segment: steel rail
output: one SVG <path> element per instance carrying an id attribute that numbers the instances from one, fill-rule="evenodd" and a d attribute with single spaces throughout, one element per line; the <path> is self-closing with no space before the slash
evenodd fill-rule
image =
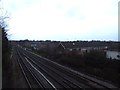
<path id="1" fill-rule="evenodd" d="M 34 63 L 36 67 L 36 66 L 39 67 L 39 69 L 40 69 L 45 72 L 43 72 L 50 76 L 48 76 L 55 80 L 58 83 L 63 86 L 64 88 L 72 88 L 70 86 L 66 86 L 66 84 L 62 82 L 62 83 L 58 81 L 57 79 L 53 78 L 53 76 L 55 77 L 54 75 L 51 75 L 48 73 L 49 71 L 47 71 L 33 61 L 31 62 Z M 57 77 L 57 76 L 56 77 Z M 60 77 L 59 78 L 60 78 Z"/>
<path id="2" fill-rule="evenodd" d="M 20 58 L 20 57 L 22 62 L 19 61 L 20 64 L 21 64 L 21 66 L 24 71 L 24 75 L 25 75 L 25 77 L 31 89 L 34 87 L 34 88 L 40 88 L 43 89 L 44 87 L 41 85 L 41 83 L 40 84 L 36 77 L 35 77 L 34 73 L 32 73 L 32 71 L 25 65 L 25 63 L 23 62 L 22 58 L 19 52 L 17 52 Z M 30 79 L 31 79 L 29 76 L 29 75 L 27 75 L 29 71 L 29 73 L 35 81 L 34 82 L 30 82 Z M 36 82 L 36 84 L 34 84 L 34 85 L 36 85 L 37 87 L 35 87 L 33 86 L 33 83 L 35 83 Z M 24 66 L 21 63 L 23 63 L 24 64 Z M 27 72 L 25 72 L 26 70 Z M 23 67 L 25 67 L 23 68 Z M 26 68 L 26 69 L 25 69 Z M 38 86 L 37 85 L 38 85 Z"/>
<path id="3" fill-rule="evenodd" d="M 44 79 L 56 90 L 58 89 L 45 77 L 34 65 L 33 67 L 33 64 L 26 58 L 25 58 L 30 65 L 38 72 L 39 72 L 41 76 L 43 76 Z"/>
<path id="4" fill-rule="evenodd" d="M 29 87 L 32 88 L 32 87 L 28 79 L 22 66 L 19 60 L 19 58 L 17 58 L 18 63 L 20 67 L 24 77 L 25 77 L 25 81 L 26 80 Z M 15 52 L 18 53 L 18 52 L 19 51 Z"/>
<path id="5" fill-rule="evenodd" d="M 38 65 L 38 63 L 37 63 L 30 58 L 24 54 L 28 59 L 32 61 L 32 62 L 46 73 L 48 74 L 48 72 L 50 69 L 53 73 L 53 74 L 57 74 L 58 77 L 59 75 L 59 79 L 61 77 L 62 78 L 64 83 L 68 83 L 67 82 L 70 84 L 66 84 L 72 88 L 74 87 L 79 88 L 82 88 L 80 85 L 75 83 L 70 80 L 68 79 L 70 78 L 64 78 L 66 77 L 62 76 L 60 72 L 58 74 L 58 72 L 53 70 L 45 65 L 46 64 L 41 63 L 44 67 L 45 68 L 47 68 L 49 70 L 47 71 L 44 69 L 43 68 L 43 67 Z M 71 83 L 72 85 L 73 87 L 71 87 Z M 51 77 L 54 79 L 56 78 Z M 51 75 L 50 74 L 50 76 L 51 76 Z M 52 75 L 52 76 L 53 76 L 54 75 Z M 63 84 L 63 83 L 62 82 L 62 84 Z"/>

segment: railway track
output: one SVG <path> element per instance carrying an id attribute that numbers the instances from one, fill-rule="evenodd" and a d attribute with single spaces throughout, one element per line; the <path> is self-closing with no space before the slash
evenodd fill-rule
<path id="1" fill-rule="evenodd" d="M 54 90 L 58 90 L 47 80 L 47 77 L 46 79 L 44 75 L 43 77 L 43 74 L 39 72 L 36 71 L 33 67 L 32 67 L 24 60 L 19 51 L 17 51 L 17 53 L 19 57 L 18 60 L 17 58 L 20 67 L 26 80 L 28 84 L 29 88 L 33 89 L 36 88 L 41 88 L 43 90 L 47 89 L 45 88 L 50 88 Z M 39 74 L 39 75 L 38 77 L 38 72 Z"/>
<path id="2" fill-rule="evenodd" d="M 71 87 L 74 88 L 72 87 L 77 88 L 94 88 L 92 89 L 97 88 L 108 88 L 109 90 L 109 88 L 100 84 L 95 82 L 95 81 L 90 80 L 86 78 L 84 78 L 76 74 L 72 73 L 68 71 L 63 70 L 63 68 L 61 69 L 60 67 L 56 67 L 50 63 L 48 64 L 44 61 L 46 60 L 42 61 L 38 59 L 40 58 L 36 58 L 32 56 L 30 58 L 28 56 L 24 54 L 27 58 L 29 58 L 30 61 L 31 59 L 31 63 L 32 62 L 37 66 L 41 68 L 46 68 L 48 72 L 49 71 L 52 71 L 54 73 L 51 75 L 56 74 L 60 77 L 63 78 L 63 82 L 64 82 L 68 85 L 72 83 Z M 43 65 L 41 67 L 38 65 Z M 75 79 L 72 79 L 73 78 Z M 78 81 L 75 81 L 76 80 Z M 77 83 L 74 83 L 75 82 Z M 82 83 L 79 83 L 80 82 Z M 75 86 L 77 87 L 74 87 Z"/>
<path id="3" fill-rule="evenodd" d="M 115 88 L 118 88 L 114 86 L 105 82 L 99 80 L 93 79 L 93 78 L 86 75 L 82 75 L 82 74 L 77 72 L 77 71 L 72 70 L 59 64 L 42 57 L 34 54 L 31 52 L 26 51 L 22 49 L 18 49 L 17 52 L 18 57 L 19 55 L 18 62 L 19 64 L 23 73 L 24 77 L 25 77 L 28 84 L 30 88 L 40 88 L 44 89 L 49 88 L 54 88 L 52 89 L 56 90 L 60 88 L 73 89 L 78 88 L 83 90 L 87 88 L 96 89 L 94 90 L 102 88 L 108 90 Z"/>
<path id="4" fill-rule="evenodd" d="M 39 58 L 43 58 L 44 63 L 48 62 L 46 63 L 48 64 L 49 62 L 49 66 L 50 64 L 53 68 L 57 68 L 55 69 L 65 72 L 63 73 L 67 73 L 67 75 L 69 75 L 73 77 L 74 75 L 78 80 L 78 78 L 81 79 L 86 80 L 92 84 L 96 86 L 97 85 L 99 85 L 98 88 L 99 86 L 104 88 L 108 89 L 112 90 L 110 89 L 114 89 L 119 88 L 109 83 L 102 81 L 98 79 L 96 79 L 92 77 L 78 72 L 67 67 L 61 65 L 46 58 L 42 57 L 38 55 L 35 56 L 38 56 L 38 60 Z M 32 54 L 36 55 L 33 53 L 32 53 Z M 31 53 L 31 52 L 30 51 L 30 53 Z M 54 65 L 53 66 L 53 64 L 54 64 Z M 69 73 L 71 74 L 68 74 Z"/>
<path id="5" fill-rule="evenodd" d="M 83 90 L 84 89 L 80 84 L 79 86 L 79 82 L 75 81 L 78 83 L 73 82 L 73 79 L 72 81 L 68 79 L 71 79 L 69 78 L 64 78 L 66 77 L 59 75 L 62 73 L 57 73 L 53 70 L 50 69 L 43 64 L 41 62 L 41 65 L 39 65 L 35 62 L 33 61 L 35 60 L 32 60 L 26 55 L 22 53 L 24 56 L 27 62 L 28 62 L 32 65 L 33 65 L 38 68 L 39 68 L 39 71 L 44 71 L 44 73 L 45 75 L 50 77 L 52 80 L 50 81 L 54 81 L 53 82 L 56 86 L 58 88 L 64 88 L 69 89 L 67 88 L 71 89 L 75 88 L 73 89 L 77 88 L 81 88 Z M 85 86 L 88 88 L 91 88 L 89 87 Z M 56 84 L 57 82 L 57 86 Z"/>
<path id="6" fill-rule="evenodd" d="M 59 73 L 56 71 L 55 71 L 52 69 L 48 67 L 44 64 L 40 63 L 42 64 L 38 63 L 40 64 L 36 64 L 39 62 L 35 62 L 32 60 L 27 56 L 27 57 L 32 63 L 33 64 L 37 67 L 38 67 L 39 70 L 43 71 L 43 73 L 46 73 L 44 74 L 49 75 L 49 77 L 56 81 L 58 83 L 63 87 L 61 88 L 82 88 L 80 89 L 84 88 L 80 86 L 82 85 L 78 85 L 80 84 L 76 81 L 77 83 L 72 82 L 73 80 L 71 82 L 70 78 L 65 78 L 65 76 L 62 76 L 60 72 Z M 88 86 L 88 88 L 89 88 L 89 87 Z"/>

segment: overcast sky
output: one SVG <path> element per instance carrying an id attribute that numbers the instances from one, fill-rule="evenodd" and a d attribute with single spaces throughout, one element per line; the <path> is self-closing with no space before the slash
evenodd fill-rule
<path id="1" fill-rule="evenodd" d="M 10 17 L 8 24 L 10 29 L 8 33 L 9 33 L 10 37 L 8 37 L 12 40 L 28 39 L 31 40 L 118 40 L 118 1 L 120 0 L 2 0 L 2 7 L 9 13 Z"/>

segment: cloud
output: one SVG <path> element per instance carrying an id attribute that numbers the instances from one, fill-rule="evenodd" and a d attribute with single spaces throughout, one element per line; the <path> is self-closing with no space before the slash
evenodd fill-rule
<path id="1" fill-rule="evenodd" d="M 114 4 L 113 1 L 114 0 L 102 0 L 98 1 L 94 0 L 69 0 L 40 0 L 35 2 L 29 7 L 25 6 L 26 5 L 23 1 L 21 2 L 19 6 L 23 4 L 24 8 L 18 10 L 13 13 L 10 21 L 10 29 L 11 27 L 10 33 L 13 33 L 13 39 L 18 38 L 17 36 L 19 36 L 19 39 L 21 34 L 21 38 L 48 39 L 59 39 L 59 41 L 61 37 L 62 41 L 64 39 L 69 39 L 67 38 L 76 39 L 87 38 L 87 39 L 91 38 L 95 39 L 96 38 L 100 39 L 104 38 L 108 39 L 108 37 L 112 37 L 116 39 L 117 28 L 117 0 L 114 1 Z M 16 5 L 19 3 L 15 2 L 18 3 L 14 5 Z M 111 34 L 112 32 L 113 34 L 113 35 Z M 94 38 L 93 36 L 94 33 Z"/>

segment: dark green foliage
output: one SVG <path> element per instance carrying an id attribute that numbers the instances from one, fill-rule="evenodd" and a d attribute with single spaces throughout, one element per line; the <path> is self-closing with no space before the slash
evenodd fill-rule
<path id="1" fill-rule="evenodd" d="M 11 47 L 7 37 L 7 32 L 4 27 L 3 29 L 2 27 L 2 56 L 3 66 L 7 61 L 8 63 L 9 54 L 10 56 L 10 51 Z M 7 65 L 6 64 L 6 66 L 7 66 Z"/>
<path id="2" fill-rule="evenodd" d="M 60 59 L 59 57 L 61 63 L 68 64 L 71 66 L 78 67 L 84 67 L 85 63 L 84 62 L 84 57 L 80 55 L 74 54 L 75 55 L 71 54 L 63 55 L 65 54 L 61 55 Z"/>
<path id="3" fill-rule="evenodd" d="M 91 66 L 94 67 L 102 68 L 105 62 L 106 58 L 105 52 L 101 51 L 94 50 L 90 51 L 90 52 L 85 54 L 84 56 L 85 58 L 85 62 L 86 64 Z"/>
<path id="4" fill-rule="evenodd" d="M 4 57 L 4 54 L 8 52 L 9 50 L 8 42 L 7 33 L 5 29 L 3 27 L 2 30 L 2 53 Z"/>
<path id="5" fill-rule="evenodd" d="M 3 30 L 1 31 L 2 33 L 2 88 L 12 87 L 11 86 L 11 80 L 10 82 L 11 76 L 11 68 L 10 53 L 10 48 L 11 50 L 10 46 L 11 47 L 8 40 L 7 35 L 6 24 L 4 22 L 3 18 L 0 17 L 0 30 Z"/>
<path id="6" fill-rule="evenodd" d="M 41 50 L 38 51 L 39 54 L 48 58 L 62 64 L 70 67 L 75 69 L 79 71 L 86 72 L 88 73 L 102 78 L 105 79 L 109 80 L 117 84 L 118 84 L 120 80 L 119 78 L 120 74 L 119 75 L 120 71 L 120 61 L 113 60 L 109 59 L 106 58 L 106 53 L 103 51 L 101 51 L 93 50 L 87 53 L 84 53 L 84 55 L 80 55 L 72 52 L 65 54 L 66 53 L 58 54 L 53 52 L 51 55 L 50 52 L 48 53 Z"/>

